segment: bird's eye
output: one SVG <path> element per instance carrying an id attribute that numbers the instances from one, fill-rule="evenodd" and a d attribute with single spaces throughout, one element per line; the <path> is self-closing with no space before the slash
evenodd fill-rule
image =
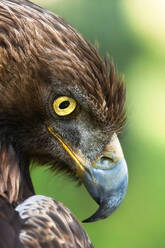
<path id="1" fill-rule="evenodd" d="M 70 114 L 75 110 L 76 106 L 77 105 L 75 100 L 72 98 L 65 96 L 61 96 L 54 100 L 53 105 L 54 110 L 57 115 L 61 116 L 65 116 Z"/>

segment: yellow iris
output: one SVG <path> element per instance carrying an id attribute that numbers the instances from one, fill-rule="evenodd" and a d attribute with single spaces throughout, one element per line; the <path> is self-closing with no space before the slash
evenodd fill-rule
<path id="1" fill-rule="evenodd" d="M 76 106 L 77 105 L 75 100 L 72 98 L 65 96 L 61 96 L 54 100 L 53 105 L 54 110 L 57 115 L 61 116 L 65 116 L 70 114 L 75 110 Z"/>

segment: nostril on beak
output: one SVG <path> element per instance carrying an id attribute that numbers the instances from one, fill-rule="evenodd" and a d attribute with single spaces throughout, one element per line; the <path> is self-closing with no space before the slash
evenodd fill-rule
<path id="1" fill-rule="evenodd" d="M 117 165 L 118 161 L 117 161 L 115 156 L 113 155 L 115 154 L 102 154 L 96 161 L 94 165 L 95 168 L 106 170 L 112 169 Z"/>

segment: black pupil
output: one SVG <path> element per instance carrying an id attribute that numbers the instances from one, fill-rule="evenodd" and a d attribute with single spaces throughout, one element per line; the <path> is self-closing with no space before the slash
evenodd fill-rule
<path id="1" fill-rule="evenodd" d="M 70 102 L 68 101 L 62 101 L 64 102 L 60 103 L 59 107 L 60 109 L 64 109 L 68 107 L 70 104 Z"/>

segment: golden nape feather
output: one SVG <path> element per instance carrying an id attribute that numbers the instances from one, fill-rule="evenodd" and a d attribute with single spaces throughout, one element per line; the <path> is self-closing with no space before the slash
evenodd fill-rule
<path id="1" fill-rule="evenodd" d="M 123 79 L 118 76 L 113 63 L 105 58 L 105 62 L 99 55 L 97 49 L 88 42 L 73 28 L 58 16 L 38 6 L 27 0 L 0 0 L 0 179 L 0 248 L 6 248 L 75 247 L 93 247 L 82 227 L 69 210 L 60 203 L 44 196 L 32 196 L 35 194 L 30 176 L 30 165 L 33 161 L 41 166 L 48 166 L 55 172 L 67 173 L 80 182 L 84 184 L 91 197 L 98 203 L 99 207 L 95 213 L 84 221 L 88 222 L 95 221 L 106 218 L 116 210 L 123 200 L 126 193 L 128 182 L 128 173 L 126 163 L 118 137 L 125 123 L 125 88 Z M 20 215 L 15 210 L 16 205 Z"/>

